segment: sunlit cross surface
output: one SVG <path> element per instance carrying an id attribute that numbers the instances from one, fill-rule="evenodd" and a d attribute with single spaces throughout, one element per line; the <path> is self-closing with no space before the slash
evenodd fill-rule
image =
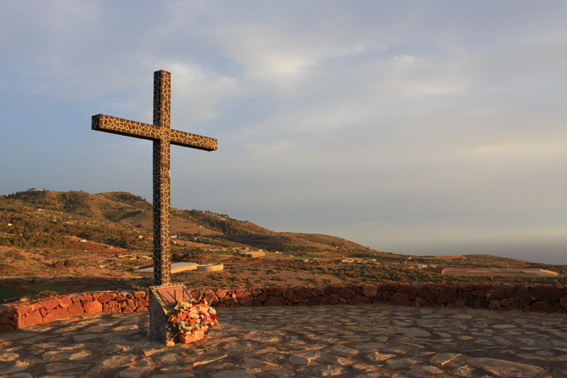
<path id="1" fill-rule="evenodd" d="M 92 117 L 92 129 L 100 131 L 149 140 L 153 140 L 153 205 L 154 251 L 153 255 L 154 277 L 154 285 L 170 284 L 171 264 L 170 231 L 170 144 L 210 151 L 217 150 L 217 140 L 211 138 L 171 129 L 170 124 L 171 89 L 171 73 L 162 70 L 154 72 L 154 102 L 153 125 L 128 120 L 101 114 Z"/>

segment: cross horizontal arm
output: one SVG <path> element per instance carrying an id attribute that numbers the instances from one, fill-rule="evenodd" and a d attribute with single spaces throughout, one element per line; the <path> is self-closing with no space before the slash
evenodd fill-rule
<path id="1" fill-rule="evenodd" d="M 217 150 L 217 141 L 216 139 L 167 128 L 159 127 L 152 125 L 111 116 L 100 114 L 92 117 L 92 130 L 100 131 L 149 140 L 169 140 L 171 144 L 209 151 Z"/>
<path id="2" fill-rule="evenodd" d="M 175 130 L 170 130 L 170 143 L 176 145 L 209 151 L 217 150 L 217 139 L 201 136 L 181 131 Z"/>
<path id="3" fill-rule="evenodd" d="M 155 140 L 160 139 L 161 135 L 160 130 L 152 125 L 110 116 L 101 114 L 92 117 L 92 130 L 101 131 L 127 136 L 150 140 Z"/>

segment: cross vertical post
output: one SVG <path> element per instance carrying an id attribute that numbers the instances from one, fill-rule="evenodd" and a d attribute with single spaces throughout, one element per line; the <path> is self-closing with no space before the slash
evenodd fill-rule
<path id="1" fill-rule="evenodd" d="M 154 233 L 154 285 L 169 284 L 171 271 L 170 213 L 170 142 L 164 138 L 153 141 L 153 211 Z M 154 109 L 153 122 L 155 127 L 162 130 L 170 129 L 171 84 L 171 76 L 169 72 L 157 70 L 154 74 Z"/>

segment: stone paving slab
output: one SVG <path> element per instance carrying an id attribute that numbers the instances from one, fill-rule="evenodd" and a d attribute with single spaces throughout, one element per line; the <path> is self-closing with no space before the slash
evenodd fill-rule
<path id="1" fill-rule="evenodd" d="M 0 376 L 17 378 L 42 377 L 143 377 L 166 378 L 200 377 L 215 378 L 328 377 L 483 377 L 567 378 L 567 318 L 566 314 L 526 313 L 467 309 L 397 307 L 384 305 L 358 306 L 272 307 L 219 308 L 218 315 L 222 326 L 208 331 L 204 340 L 192 344 L 167 347 L 148 340 L 149 319 L 147 313 L 111 314 L 67 319 L 0 334 Z"/>

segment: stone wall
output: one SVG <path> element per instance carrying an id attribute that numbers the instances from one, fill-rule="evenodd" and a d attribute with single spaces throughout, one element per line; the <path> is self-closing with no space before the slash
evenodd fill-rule
<path id="1" fill-rule="evenodd" d="M 567 286 L 535 285 L 531 286 L 503 284 L 456 284 L 442 283 L 434 284 L 389 282 L 387 283 L 316 286 L 208 289 L 202 292 L 214 307 L 306 305 L 324 305 L 380 303 L 424 307 L 467 307 L 500 310 L 567 312 Z M 148 294 L 144 291 L 119 291 L 88 293 L 15 303 L 0 306 L 0 331 L 22 328 L 59 319 L 73 316 L 106 313 L 126 313 L 148 310 Z M 197 296 L 200 291 L 194 290 L 192 295 Z"/>
<path id="2" fill-rule="evenodd" d="M 76 295 L 62 296 L 23 302 L 17 302 L 6 305 L 0 306 L 0 332 L 15 329 L 23 328 L 37 324 L 49 322 L 57 319 L 81 315 L 94 315 L 102 312 L 111 313 L 126 313 L 148 310 L 147 291 L 130 291 L 128 292 L 105 292 L 85 293 Z"/>

